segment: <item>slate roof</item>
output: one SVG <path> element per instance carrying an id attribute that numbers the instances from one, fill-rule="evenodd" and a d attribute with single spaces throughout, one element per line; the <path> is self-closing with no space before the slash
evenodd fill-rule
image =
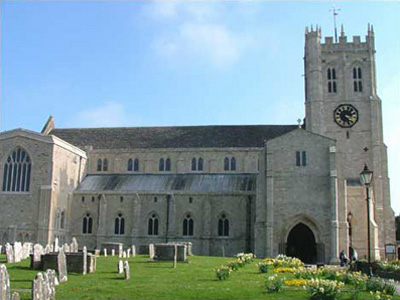
<path id="1" fill-rule="evenodd" d="M 161 148 L 234 148 L 263 147 L 263 141 L 272 139 L 296 129 L 297 125 L 245 125 L 243 126 L 194 126 L 172 127 L 139 127 L 117 128 L 93 128 L 61 129 L 55 128 L 49 133 L 58 137 L 78 147 L 91 146 L 95 149 L 138 149 Z"/>
<path id="2" fill-rule="evenodd" d="M 221 193 L 246 192 L 255 192 L 256 188 L 256 174 L 106 174 L 100 175 L 87 175 L 80 184 L 76 190 L 80 192 L 107 191 L 111 191 L 144 192 L 142 191 L 153 192 L 185 191 L 196 192 L 217 192 Z"/>

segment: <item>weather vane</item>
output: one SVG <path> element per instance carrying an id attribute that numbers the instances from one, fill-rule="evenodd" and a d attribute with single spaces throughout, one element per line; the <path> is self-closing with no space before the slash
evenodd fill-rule
<path id="1" fill-rule="evenodd" d="M 336 16 L 338 15 L 338 11 L 342 10 L 341 9 L 336 7 L 333 5 L 331 10 L 329 10 L 333 12 L 334 29 L 335 41 L 336 44 L 338 40 L 337 39 L 337 33 Z"/>

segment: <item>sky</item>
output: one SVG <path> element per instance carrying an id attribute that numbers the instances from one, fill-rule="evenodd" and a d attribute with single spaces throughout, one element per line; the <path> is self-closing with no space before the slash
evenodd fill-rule
<path id="1" fill-rule="evenodd" d="M 296 124 L 298 119 L 304 119 L 304 88 L 303 65 L 304 35 L 306 26 L 321 26 L 323 36 L 333 36 L 333 5 L 338 9 L 337 24 L 343 24 L 347 36 L 359 35 L 365 40 L 368 22 L 374 25 L 375 34 L 378 94 L 382 100 L 384 124 L 384 139 L 388 147 L 392 205 L 396 213 L 400 214 L 400 173 L 395 171 L 400 170 L 400 127 L 397 122 L 400 112 L 400 2 L 388 1 L 278 1 L 76 1 L 0 1 L 1 32 L 0 77 L 0 131 L 21 128 L 40 131 L 50 115 L 55 118 L 56 127 L 100 127 L 202 125 L 289 124 Z"/>

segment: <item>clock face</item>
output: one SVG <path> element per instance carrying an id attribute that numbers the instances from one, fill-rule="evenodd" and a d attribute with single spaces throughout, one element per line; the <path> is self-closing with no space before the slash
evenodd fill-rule
<path id="1" fill-rule="evenodd" d="M 349 104 L 342 104 L 337 107 L 334 112 L 334 119 L 337 124 L 342 127 L 348 128 L 353 126 L 358 120 L 358 113 L 357 109 L 353 106 Z"/>

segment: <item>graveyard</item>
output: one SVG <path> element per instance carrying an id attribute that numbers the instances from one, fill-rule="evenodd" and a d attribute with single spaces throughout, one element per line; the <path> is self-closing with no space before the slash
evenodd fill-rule
<path id="1" fill-rule="evenodd" d="M 122 252 L 117 244 L 115 249 L 103 249 L 92 254 L 87 253 L 85 247 L 79 251 L 72 246 L 68 250 L 77 251 L 64 253 L 65 245 L 56 252 L 45 253 L 45 249 L 41 249 L 41 266 L 35 265 L 34 253 L 28 258 L 8 263 L 12 258 L 0 253 L 2 295 L 0 299 L 159 299 L 311 299 L 310 290 L 315 284 L 314 278 L 319 279 L 318 284 L 329 284 L 334 283 L 338 298 L 343 299 L 399 299 L 395 292 L 389 289 L 395 286 L 389 284 L 380 291 L 376 289 L 372 293 L 366 289 L 369 280 L 367 276 L 357 273 L 350 273 L 344 268 L 306 268 L 299 260 L 282 256 L 276 258 L 258 259 L 251 254 L 241 254 L 235 257 L 211 257 L 187 255 L 186 246 L 179 245 L 184 251 L 178 260 L 178 245 L 156 244 L 150 244 L 147 250 L 148 254 L 137 254 L 134 246 Z M 58 272 L 43 270 L 43 265 L 49 257 L 50 261 L 57 257 L 57 263 L 54 267 Z M 5 277 L 9 278 L 9 288 L 7 297 L 4 287 Z M 336 297 L 321 297 L 317 299 L 336 299 Z M 72 271 L 67 269 L 71 264 L 76 266 Z M 3 269 L 7 269 L 7 277 Z M 168 252 L 168 247 L 173 250 Z M 83 256 L 84 259 L 76 259 Z"/>

